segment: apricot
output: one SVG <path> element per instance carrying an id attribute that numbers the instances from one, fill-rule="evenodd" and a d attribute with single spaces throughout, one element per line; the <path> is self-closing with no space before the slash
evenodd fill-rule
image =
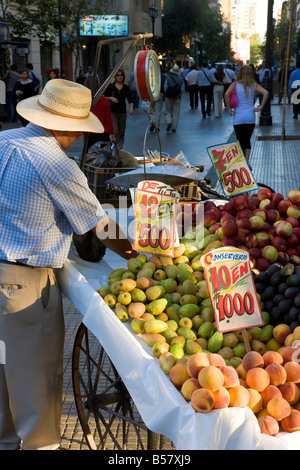
<path id="1" fill-rule="evenodd" d="M 281 390 L 274 385 L 268 385 L 261 393 L 261 394 L 263 401 L 263 406 L 266 407 L 268 402 L 273 398 L 276 396 L 282 397 Z"/>
<path id="2" fill-rule="evenodd" d="M 267 410 L 270 415 L 271 416 L 278 421 L 280 421 L 284 418 L 290 415 L 291 411 L 291 407 L 289 403 L 283 398 L 278 396 L 276 396 L 270 400 L 267 405 Z"/>
<path id="3" fill-rule="evenodd" d="M 187 370 L 187 365 L 183 364 L 180 364 L 176 363 L 171 369 L 169 375 L 169 377 L 174 386 L 178 389 L 180 389 L 185 381 L 189 378 L 190 378 L 189 374 Z"/>
<path id="4" fill-rule="evenodd" d="M 220 367 L 220 370 L 224 377 L 224 382 L 223 387 L 228 388 L 233 387 L 237 385 L 239 385 L 239 379 L 237 371 L 231 366 L 225 366 L 227 365 Z"/>
<path id="5" fill-rule="evenodd" d="M 279 387 L 279 389 L 281 393 L 283 398 L 285 399 L 292 405 L 296 404 L 300 398 L 300 391 L 296 384 L 292 382 L 284 382 L 286 383 Z"/>
<path id="6" fill-rule="evenodd" d="M 210 390 L 213 392 L 217 390 L 222 386 L 223 386 L 224 381 L 224 377 L 221 371 L 217 367 L 213 366 L 208 366 L 206 367 L 201 369 L 198 375 L 198 379 L 199 383 L 202 387 Z"/>
<path id="7" fill-rule="evenodd" d="M 286 382 L 287 378 L 287 374 L 285 368 L 281 364 L 275 363 L 273 363 L 268 365 L 265 369 L 269 376 L 270 380 L 270 384 L 277 386 L 283 385 Z"/>
<path id="8" fill-rule="evenodd" d="M 199 388 L 200 388 L 200 385 L 197 379 L 193 377 L 192 377 L 188 379 L 182 384 L 181 391 L 181 393 L 186 400 L 189 401 L 191 400 L 191 396 L 193 392 Z"/>
<path id="9" fill-rule="evenodd" d="M 259 367 L 263 367 L 264 365 L 264 361 L 262 355 L 256 351 L 251 351 L 247 353 L 246 353 L 242 360 L 242 364 L 246 372 L 252 368 Z"/>
<path id="10" fill-rule="evenodd" d="M 246 380 L 248 387 L 252 388 L 260 392 L 262 392 L 270 383 L 270 379 L 269 375 L 266 370 L 258 367 L 257 368 L 253 368 L 247 371 Z"/>
<path id="11" fill-rule="evenodd" d="M 236 369 L 237 372 L 239 377 L 244 380 L 246 379 L 246 373 L 247 373 L 244 368 L 242 363 L 238 365 Z"/>
<path id="12" fill-rule="evenodd" d="M 214 405 L 214 396 L 213 392 L 207 389 L 203 388 L 199 388 L 192 393 L 191 400 L 191 405 L 194 410 L 202 413 L 206 413 L 212 410 Z"/>
<path id="13" fill-rule="evenodd" d="M 207 355 L 210 365 L 213 366 L 219 367 L 227 365 L 226 364 L 224 358 L 220 355 L 216 353 L 210 353 Z"/>
<path id="14" fill-rule="evenodd" d="M 279 425 L 277 421 L 272 416 L 268 415 L 265 415 L 258 418 L 258 424 L 260 428 L 260 430 L 262 434 L 266 434 L 271 436 L 275 436 L 279 431 Z"/>
<path id="15" fill-rule="evenodd" d="M 292 432 L 299 431 L 300 429 L 300 411 L 293 409 L 292 409 L 290 415 L 282 419 L 281 424 L 283 430 L 287 432 Z"/>
<path id="16" fill-rule="evenodd" d="M 291 335 L 291 330 L 288 324 L 280 324 L 276 326 L 275 326 L 273 330 L 273 336 L 278 343 L 283 345 L 286 338 L 290 333 Z"/>
<path id="17" fill-rule="evenodd" d="M 237 385 L 237 386 L 227 389 L 229 393 L 230 397 L 230 407 L 246 407 L 248 404 L 250 400 L 250 395 L 247 389 L 241 385 Z"/>
<path id="18" fill-rule="evenodd" d="M 256 415 L 257 419 L 264 416 L 270 416 L 266 408 L 262 408 Z"/>
<path id="19" fill-rule="evenodd" d="M 300 340 L 300 326 L 297 326 L 293 331 L 293 339 L 296 340 Z"/>
<path id="20" fill-rule="evenodd" d="M 197 378 L 200 371 L 203 367 L 206 367 L 210 365 L 209 360 L 206 354 L 201 352 L 198 352 L 189 357 L 187 361 L 187 369 L 190 376 L 190 377 L 194 377 Z"/>
<path id="21" fill-rule="evenodd" d="M 292 356 L 295 350 L 296 349 L 290 346 L 288 346 L 280 349 L 280 354 L 282 355 L 284 363 L 292 361 Z"/>
<path id="22" fill-rule="evenodd" d="M 257 413 L 262 409 L 263 405 L 263 400 L 261 394 L 257 390 L 250 388 L 247 389 L 250 395 L 250 399 L 249 402 L 247 406 L 252 410 L 255 415 Z"/>
<path id="23" fill-rule="evenodd" d="M 219 389 L 214 392 L 213 391 L 214 397 L 214 409 L 217 409 L 226 408 L 229 406 L 230 402 L 230 395 L 227 389 L 223 387 L 220 387 Z"/>
<path id="24" fill-rule="evenodd" d="M 300 364 L 292 361 L 284 364 L 284 368 L 286 372 L 287 376 L 287 380 L 288 382 L 299 383 L 300 381 Z"/>
<path id="25" fill-rule="evenodd" d="M 267 367 L 269 364 L 274 363 L 283 364 L 283 358 L 281 354 L 276 351 L 267 351 L 263 356 L 264 363 L 264 367 Z"/>

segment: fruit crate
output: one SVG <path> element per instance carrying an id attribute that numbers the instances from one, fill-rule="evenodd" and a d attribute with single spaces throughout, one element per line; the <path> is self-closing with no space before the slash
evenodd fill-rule
<path id="1" fill-rule="evenodd" d="M 110 201 L 111 202 L 117 202 L 120 195 L 121 196 L 127 196 L 128 200 L 130 198 L 130 194 L 127 188 L 121 187 L 114 184 L 107 184 L 106 181 L 115 176 L 119 174 L 128 172 L 133 168 L 100 168 L 90 164 L 84 164 L 84 173 L 87 178 L 89 186 L 92 191 L 96 196 L 100 202 Z"/>

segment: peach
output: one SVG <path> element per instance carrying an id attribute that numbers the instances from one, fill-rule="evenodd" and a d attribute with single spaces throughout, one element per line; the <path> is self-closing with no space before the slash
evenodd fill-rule
<path id="1" fill-rule="evenodd" d="M 184 364 L 180 364 L 176 363 L 171 369 L 169 375 L 169 377 L 174 386 L 178 389 L 180 389 L 185 381 L 189 378 L 190 378 L 190 376 L 187 370 L 187 366 Z"/>
<path id="2" fill-rule="evenodd" d="M 250 395 L 247 389 L 240 385 L 235 386 L 229 389 L 228 390 L 230 397 L 230 407 L 246 407 L 248 404 L 250 400 Z"/>
<path id="3" fill-rule="evenodd" d="M 293 331 L 293 339 L 296 340 L 300 340 L 300 326 L 297 326 Z"/>
<path id="4" fill-rule="evenodd" d="M 270 416 L 266 408 L 262 408 L 256 415 L 257 419 L 264 416 Z"/>
<path id="5" fill-rule="evenodd" d="M 262 434 L 266 434 L 271 436 L 275 436 L 279 431 L 279 424 L 272 416 L 266 415 L 258 418 L 258 424 L 260 428 Z"/>
<path id="6" fill-rule="evenodd" d="M 287 376 L 287 380 L 288 382 L 299 383 L 300 381 L 300 364 L 299 364 L 296 362 L 291 361 L 284 364 L 284 368 L 286 372 Z"/>
<path id="7" fill-rule="evenodd" d="M 214 409 L 217 409 L 226 408 L 229 406 L 230 402 L 230 395 L 227 389 L 223 387 L 220 387 L 219 389 L 214 392 L 213 391 L 214 397 Z"/>
<path id="8" fill-rule="evenodd" d="M 300 411 L 293 409 L 292 409 L 290 415 L 282 419 L 281 424 L 283 430 L 287 432 L 291 432 L 298 431 L 300 430 Z"/>
<path id="9" fill-rule="evenodd" d="M 228 388 L 233 387 L 237 385 L 239 385 L 239 377 L 237 372 L 235 368 L 231 366 L 226 366 L 220 367 L 220 370 L 224 377 L 224 382 L 223 387 Z"/>
<path id="10" fill-rule="evenodd" d="M 293 409 L 297 409 L 296 410 L 300 411 L 300 400 L 295 404 L 293 405 Z"/>
<path id="11" fill-rule="evenodd" d="M 256 351 L 251 351 L 247 353 L 246 353 L 242 360 L 242 364 L 246 372 L 250 369 L 252 368 L 259 367 L 263 367 L 264 365 L 264 361 L 262 355 Z"/>
<path id="12" fill-rule="evenodd" d="M 213 392 L 217 390 L 222 386 L 223 386 L 224 381 L 224 377 L 221 371 L 217 367 L 213 366 L 208 366 L 206 367 L 201 369 L 198 375 L 198 379 L 199 383 L 202 387 L 210 390 Z"/>
<path id="13" fill-rule="evenodd" d="M 296 404 L 300 398 L 300 391 L 296 384 L 292 382 L 284 382 L 286 383 L 279 387 L 279 389 L 281 393 L 283 398 L 285 399 L 292 405 Z"/>
<path id="14" fill-rule="evenodd" d="M 219 354 L 215 353 L 210 353 L 208 354 L 207 355 L 208 359 L 211 366 L 221 367 L 226 365 L 224 358 Z"/>
<path id="15" fill-rule="evenodd" d="M 200 371 L 203 367 L 206 367 L 210 365 L 209 360 L 206 354 L 201 352 L 198 352 L 189 357 L 187 361 L 187 369 L 190 376 L 190 377 L 194 377 L 197 378 Z"/>
<path id="16" fill-rule="evenodd" d="M 263 400 L 261 395 L 257 390 L 250 388 L 247 389 L 250 395 L 250 399 L 248 404 L 247 406 L 252 410 L 254 414 L 258 413 L 262 408 L 263 404 Z"/>
<path id="17" fill-rule="evenodd" d="M 280 421 L 284 418 L 290 415 L 291 411 L 291 407 L 289 403 L 283 398 L 278 396 L 276 396 L 270 400 L 267 405 L 267 410 L 270 415 L 271 416 L 278 421 Z"/>
<path id="18" fill-rule="evenodd" d="M 295 350 L 296 349 L 290 346 L 288 346 L 280 349 L 280 354 L 282 355 L 284 363 L 289 362 L 292 360 L 292 356 Z"/>
<path id="19" fill-rule="evenodd" d="M 273 330 L 273 336 L 278 343 L 283 345 L 286 337 L 290 334 L 291 334 L 291 330 L 288 324 L 280 324 L 276 326 L 275 326 Z"/>
<path id="20" fill-rule="evenodd" d="M 200 385 L 197 379 L 193 377 L 191 377 L 185 381 L 182 385 L 181 389 L 181 393 L 186 400 L 189 401 L 191 400 L 191 396 L 193 392 L 199 388 L 200 388 Z"/>
<path id="21" fill-rule="evenodd" d="M 263 406 L 266 407 L 268 402 L 273 398 L 276 396 L 282 397 L 281 390 L 274 385 L 268 385 L 261 393 L 261 394 L 263 401 Z"/>
<path id="22" fill-rule="evenodd" d="M 199 388 L 192 393 L 191 400 L 191 405 L 195 411 L 201 412 L 202 413 L 206 413 L 212 410 L 212 409 L 214 405 L 214 396 L 213 392 L 207 389 L 201 388 Z"/>
<path id="23" fill-rule="evenodd" d="M 236 369 L 237 372 L 239 377 L 244 380 L 246 379 L 246 372 L 244 368 L 242 363 L 238 365 Z"/>
<path id="24" fill-rule="evenodd" d="M 269 376 L 270 380 L 270 384 L 277 386 L 283 385 L 286 382 L 287 378 L 287 374 L 284 367 L 280 364 L 274 363 L 268 365 L 265 369 Z"/>
<path id="25" fill-rule="evenodd" d="M 247 371 L 246 380 L 248 387 L 252 388 L 260 392 L 262 392 L 270 383 L 270 378 L 266 370 L 261 368 L 253 368 Z"/>
<path id="26" fill-rule="evenodd" d="M 267 351 L 263 356 L 264 363 L 264 367 L 267 367 L 269 364 L 274 363 L 283 364 L 283 358 L 281 354 L 276 351 Z"/>

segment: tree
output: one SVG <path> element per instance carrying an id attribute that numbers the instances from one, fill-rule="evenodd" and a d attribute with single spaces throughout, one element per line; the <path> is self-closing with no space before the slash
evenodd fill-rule
<path id="1" fill-rule="evenodd" d="M 255 65 L 256 65 L 263 59 L 262 50 L 262 45 L 259 34 L 255 33 L 250 38 L 250 62 Z"/>

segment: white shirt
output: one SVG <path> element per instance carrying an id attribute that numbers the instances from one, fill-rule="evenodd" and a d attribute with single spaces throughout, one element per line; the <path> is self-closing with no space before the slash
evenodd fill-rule
<path id="1" fill-rule="evenodd" d="M 198 71 L 195 68 L 188 73 L 186 77 L 186 81 L 188 82 L 189 86 L 197 84 Z"/>

